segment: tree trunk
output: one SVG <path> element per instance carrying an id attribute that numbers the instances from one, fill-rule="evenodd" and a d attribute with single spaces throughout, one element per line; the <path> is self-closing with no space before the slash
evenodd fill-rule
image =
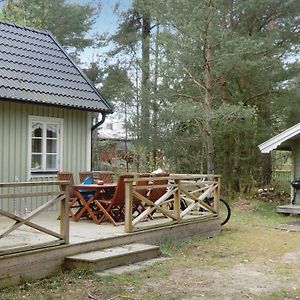
<path id="1" fill-rule="evenodd" d="M 142 27 L 142 71 L 141 94 L 141 135 L 142 142 L 147 148 L 149 147 L 150 127 L 150 95 L 149 91 L 150 85 L 149 86 L 150 68 L 150 29 L 151 31 L 150 16 L 148 15 L 143 15 L 142 22 L 143 22 Z"/>
<path id="2" fill-rule="evenodd" d="M 206 117 L 204 123 L 204 129 L 206 137 L 207 155 L 207 174 L 214 174 L 215 162 L 215 151 L 213 139 L 213 133 L 211 117 L 212 109 L 212 89 L 213 77 L 211 68 L 212 66 L 212 45 L 210 36 L 210 32 L 212 28 L 212 22 L 210 18 L 207 25 L 206 40 L 206 49 L 204 54 L 206 62 L 205 63 L 204 88 L 205 86 L 204 103 L 204 110 Z M 212 0 L 209 3 L 209 7 L 212 12 L 214 4 Z"/>
<path id="3" fill-rule="evenodd" d="M 153 109 L 152 126 L 153 130 L 152 131 L 152 151 L 153 163 L 153 167 L 155 170 L 158 166 L 158 153 L 157 149 L 158 145 L 158 110 L 159 106 L 158 105 L 158 101 L 157 97 L 154 97 L 153 102 Z M 155 60 L 154 79 L 154 83 L 153 92 L 155 96 L 157 96 L 158 88 L 158 67 L 159 61 L 158 63 L 159 55 L 158 39 L 159 33 L 159 24 L 157 21 L 156 28 L 155 51 Z"/>

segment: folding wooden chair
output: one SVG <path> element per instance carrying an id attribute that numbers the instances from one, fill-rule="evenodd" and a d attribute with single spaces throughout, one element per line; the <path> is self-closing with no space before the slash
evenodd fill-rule
<path id="1" fill-rule="evenodd" d="M 99 224 L 105 220 L 106 219 L 107 219 L 116 226 L 118 221 L 124 221 L 125 213 L 124 215 L 125 201 L 125 186 L 124 179 L 131 178 L 133 178 L 133 175 L 129 174 L 125 174 L 119 176 L 116 189 L 112 198 L 107 200 L 105 199 L 99 199 L 95 202 L 99 209 L 99 213 L 103 214 L 101 218 L 100 216 Z"/>
<path id="2" fill-rule="evenodd" d="M 114 181 L 113 177 L 114 173 L 109 171 L 95 171 L 94 174 L 95 178 L 99 179 L 97 180 L 101 180 L 105 183 L 113 183 Z"/>
<path id="3" fill-rule="evenodd" d="M 79 179 L 81 184 L 86 178 L 87 177 L 89 177 L 93 179 L 93 172 L 91 171 L 83 171 L 79 172 Z"/>
<path id="4" fill-rule="evenodd" d="M 70 189 L 69 208 L 69 216 L 73 219 L 71 220 L 77 221 L 75 217 L 76 212 L 80 209 L 82 208 L 82 204 L 80 200 L 76 195 L 74 190 L 72 187 L 74 184 L 74 180 L 73 173 L 69 172 L 58 172 L 57 175 L 57 180 L 60 181 L 69 181 L 70 183 Z M 60 191 L 65 192 L 65 185 L 59 185 Z M 76 209 L 75 213 L 71 210 Z"/>
<path id="5" fill-rule="evenodd" d="M 113 177 L 114 173 L 110 171 L 95 171 L 94 173 L 94 177 L 95 179 L 103 181 L 104 185 L 106 183 L 112 183 L 114 182 L 114 178 Z M 110 199 L 112 198 L 115 191 L 115 189 L 113 188 L 109 189 L 108 187 L 106 190 L 105 188 L 105 193 L 102 194 L 102 198 L 105 199 Z"/>
<path id="6" fill-rule="evenodd" d="M 133 212 L 131 213 L 138 212 L 139 215 L 145 208 L 141 201 L 141 200 L 136 197 L 134 197 L 133 200 Z M 137 181 L 136 182 L 135 187 L 149 186 L 149 180 L 139 180 Z M 145 188 L 141 189 L 136 189 L 136 192 L 145 197 L 147 197 L 147 195 L 149 192 L 148 188 Z M 137 178 L 142 178 L 151 177 L 150 173 L 142 173 L 137 175 Z"/>
<path id="7" fill-rule="evenodd" d="M 164 195 L 167 191 L 167 188 L 165 187 L 160 187 L 156 188 L 152 188 L 149 193 L 147 197 L 149 199 L 154 202 Z M 160 174 L 156 174 L 152 175 L 153 179 L 153 183 L 152 186 L 160 185 L 164 185 L 168 184 L 168 178 L 159 180 L 156 180 L 155 177 L 168 177 L 169 175 L 169 173 L 158 173 Z"/>

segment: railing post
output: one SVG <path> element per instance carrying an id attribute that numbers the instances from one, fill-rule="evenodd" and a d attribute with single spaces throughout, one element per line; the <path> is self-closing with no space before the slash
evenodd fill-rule
<path id="1" fill-rule="evenodd" d="M 217 186 L 215 190 L 214 191 L 214 209 L 219 215 L 219 210 L 220 194 L 220 177 L 218 176 L 216 176 L 213 178 L 214 180 L 217 184 Z"/>
<path id="2" fill-rule="evenodd" d="M 65 189 L 65 198 L 61 201 L 60 206 L 60 233 L 62 236 L 66 244 L 70 243 L 69 242 L 69 207 L 70 189 L 70 185 L 68 184 Z"/>
<path id="3" fill-rule="evenodd" d="M 133 197 L 133 182 L 126 182 L 125 180 L 125 224 L 124 229 L 125 233 L 131 233 L 133 228 L 132 223 L 132 215 Z"/>
<path id="4" fill-rule="evenodd" d="M 181 183 L 180 179 L 175 179 L 175 184 L 178 188 L 176 192 L 174 194 L 174 216 L 175 216 L 177 221 L 180 222 L 181 219 L 180 214 L 180 181 Z"/>

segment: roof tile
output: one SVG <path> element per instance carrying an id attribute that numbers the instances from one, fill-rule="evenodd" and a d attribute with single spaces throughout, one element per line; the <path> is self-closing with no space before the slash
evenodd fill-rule
<path id="1" fill-rule="evenodd" d="M 50 33 L 38 31 L 27 27 L 19 26 L 9 23 L 0 21 L 0 98 L 21 101 L 58 105 L 73 108 L 79 108 L 92 111 L 99 111 L 109 113 L 113 110 L 108 103 L 96 89 L 92 85 L 83 73 L 74 63 L 52 36 Z"/>

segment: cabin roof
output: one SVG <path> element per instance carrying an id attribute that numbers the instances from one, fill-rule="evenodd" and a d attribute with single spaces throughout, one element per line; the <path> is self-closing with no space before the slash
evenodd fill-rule
<path id="1" fill-rule="evenodd" d="M 294 140 L 300 137 L 300 123 L 299 123 L 295 125 L 282 132 L 266 141 L 258 146 L 261 152 L 264 153 L 268 153 L 271 151 L 276 149 L 281 150 L 291 150 L 290 142 L 289 144 L 288 141 L 293 140 Z"/>
<path id="2" fill-rule="evenodd" d="M 0 99 L 54 105 L 107 113 L 111 113 L 112 109 L 110 105 L 102 95 L 97 90 L 50 33 L 36 30 L 28 27 L 16 25 L 8 22 L 0 21 Z"/>

